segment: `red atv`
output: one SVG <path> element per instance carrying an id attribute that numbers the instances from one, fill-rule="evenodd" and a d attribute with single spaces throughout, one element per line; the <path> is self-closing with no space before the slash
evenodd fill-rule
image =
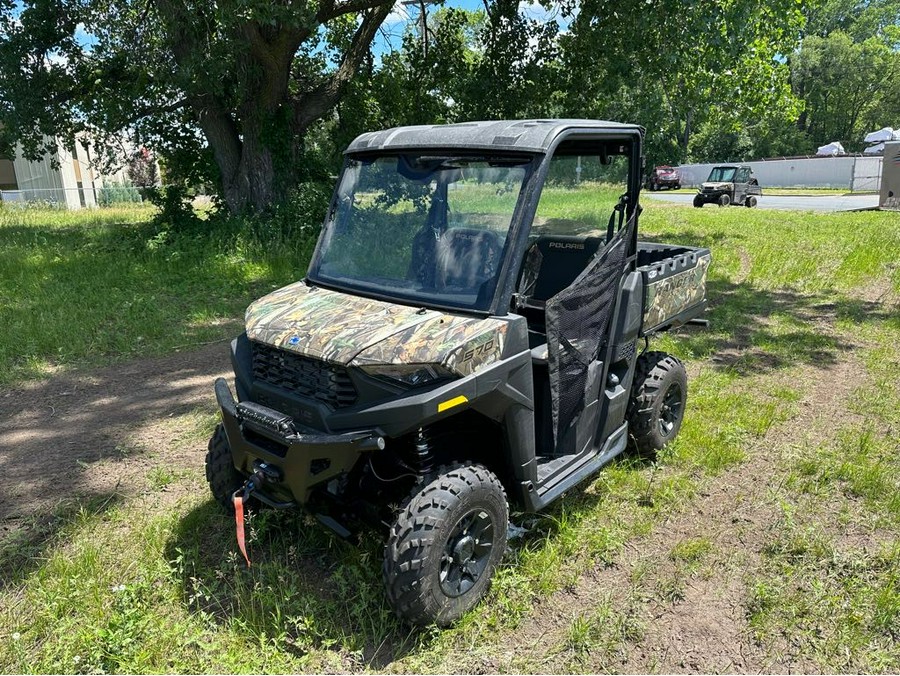
<path id="1" fill-rule="evenodd" d="M 668 166 L 656 166 L 647 179 L 646 186 L 650 191 L 655 191 L 667 188 L 676 190 L 680 188 L 680 176 L 676 168 Z"/>

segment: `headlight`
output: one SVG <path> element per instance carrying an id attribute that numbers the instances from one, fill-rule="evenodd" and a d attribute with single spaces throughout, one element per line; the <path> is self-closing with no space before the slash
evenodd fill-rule
<path id="1" fill-rule="evenodd" d="M 386 364 L 360 367 L 369 375 L 409 387 L 417 387 L 455 378 L 454 374 L 447 369 L 437 364 L 423 364 L 399 365 Z"/>

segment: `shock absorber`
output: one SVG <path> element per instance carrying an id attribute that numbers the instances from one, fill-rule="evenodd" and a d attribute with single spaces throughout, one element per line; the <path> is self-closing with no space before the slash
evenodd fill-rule
<path id="1" fill-rule="evenodd" d="M 431 472 L 433 468 L 434 458 L 433 449 L 430 443 L 427 431 L 423 428 L 419 428 L 414 445 L 414 461 L 416 470 L 421 477 Z"/>

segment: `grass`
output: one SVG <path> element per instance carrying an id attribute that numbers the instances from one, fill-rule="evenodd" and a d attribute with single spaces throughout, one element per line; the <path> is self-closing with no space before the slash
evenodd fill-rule
<path id="1" fill-rule="evenodd" d="M 265 292 L 303 276 L 311 251 L 310 239 L 298 238 L 296 242 L 262 242 L 251 234 L 237 234 L 227 224 L 180 234 L 154 226 L 152 207 L 139 206 L 77 211 L 0 208 L 0 380 L 0 384 L 42 376 L 69 366 L 83 366 L 157 354 L 229 337 L 240 328 L 239 318 L 250 301 Z"/>
<path id="2" fill-rule="evenodd" d="M 900 664 L 900 545 L 897 535 L 900 518 L 900 463 L 896 442 L 900 416 L 896 403 L 900 397 L 900 387 L 894 374 L 899 361 L 896 339 L 900 316 L 896 309 L 884 315 L 847 311 L 838 325 L 867 342 L 860 352 L 862 383 L 854 389 L 845 421 L 837 421 L 833 434 L 823 443 L 796 449 L 786 479 L 791 490 L 783 504 L 778 538 L 764 551 L 766 565 L 753 583 L 749 621 L 759 640 L 775 643 L 791 642 L 795 650 L 829 671 L 895 672 Z"/>
<path id="3" fill-rule="evenodd" d="M 741 210 L 700 210 L 652 204 L 641 217 L 644 234 L 658 240 L 710 247 L 715 257 L 709 280 L 711 329 L 665 335 L 653 344 L 686 360 L 691 372 L 689 409 L 680 437 L 653 462 L 625 457 L 556 504 L 509 553 L 486 600 L 451 630 L 411 632 L 394 619 L 382 597 L 379 538 L 343 543 L 297 514 L 265 513 L 250 518 L 251 569 L 241 565 L 231 540 L 233 525 L 208 501 L 201 467 L 157 463 L 146 471 L 147 495 L 72 501 L 0 546 L 0 670 L 7 672 L 215 672 L 541 670 L 613 670 L 646 633 L 645 593 L 666 604 L 681 603 L 692 575 L 707 574 L 720 555 L 713 532 L 683 539 L 664 553 L 676 572 L 651 584 L 654 570 L 636 568 L 628 590 L 599 590 L 588 607 L 573 614 L 559 631 L 527 642 L 520 637 L 545 604 L 579 583 L 585 574 L 617 562 L 629 544 L 651 537 L 663 521 L 688 508 L 700 492 L 756 453 L 769 431 L 795 416 L 812 377 L 829 377 L 827 368 L 852 354 L 861 367 L 846 410 L 835 411 L 834 434 L 788 451 L 774 478 L 782 513 L 747 585 L 747 625 L 763 648 L 813 670 L 900 670 L 900 550 L 897 545 L 897 380 L 897 309 L 883 298 L 900 291 L 900 230 L 893 215 L 874 213 L 822 215 Z M 302 276 L 310 242 L 267 248 L 263 239 L 229 232 L 155 236 L 147 209 L 83 212 L 0 212 L 0 297 L 7 320 L 0 325 L 0 375 L 7 383 L 62 368 L 115 361 L 224 337 L 236 332 L 244 306 L 259 293 Z M 170 453 L 200 448 L 215 419 L 209 406 L 172 420 L 187 431 L 170 443 Z M 548 217 L 572 218 L 597 211 L 588 194 L 556 191 Z M 164 511 L 154 507 L 154 491 L 170 494 Z"/>

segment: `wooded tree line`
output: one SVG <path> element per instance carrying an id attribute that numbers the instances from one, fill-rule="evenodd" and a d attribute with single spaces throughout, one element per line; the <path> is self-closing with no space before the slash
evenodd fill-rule
<path id="1" fill-rule="evenodd" d="M 405 26 L 400 46 L 390 50 L 378 34 L 394 8 L 393 0 L 224 0 L 0 0 L 0 153 L 11 153 L 16 143 L 32 157 L 47 149 L 50 139 L 90 131 L 98 150 L 112 154 L 122 131 L 163 158 L 169 182 L 214 184 L 231 212 L 265 210 L 287 199 L 302 182 L 320 179 L 336 169 L 341 148 L 360 131 L 386 126 L 516 117 L 589 117 L 638 122 L 647 128 L 649 162 L 717 161 L 805 153 L 836 139 L 850 150 L 860 149 L 864 132 L 886 125 L 900 125 L 900 0 L 554 0 L 528 6 L 519 0 L 484 0 L 484 8 L 471 10 L 421 3 Z"/>

